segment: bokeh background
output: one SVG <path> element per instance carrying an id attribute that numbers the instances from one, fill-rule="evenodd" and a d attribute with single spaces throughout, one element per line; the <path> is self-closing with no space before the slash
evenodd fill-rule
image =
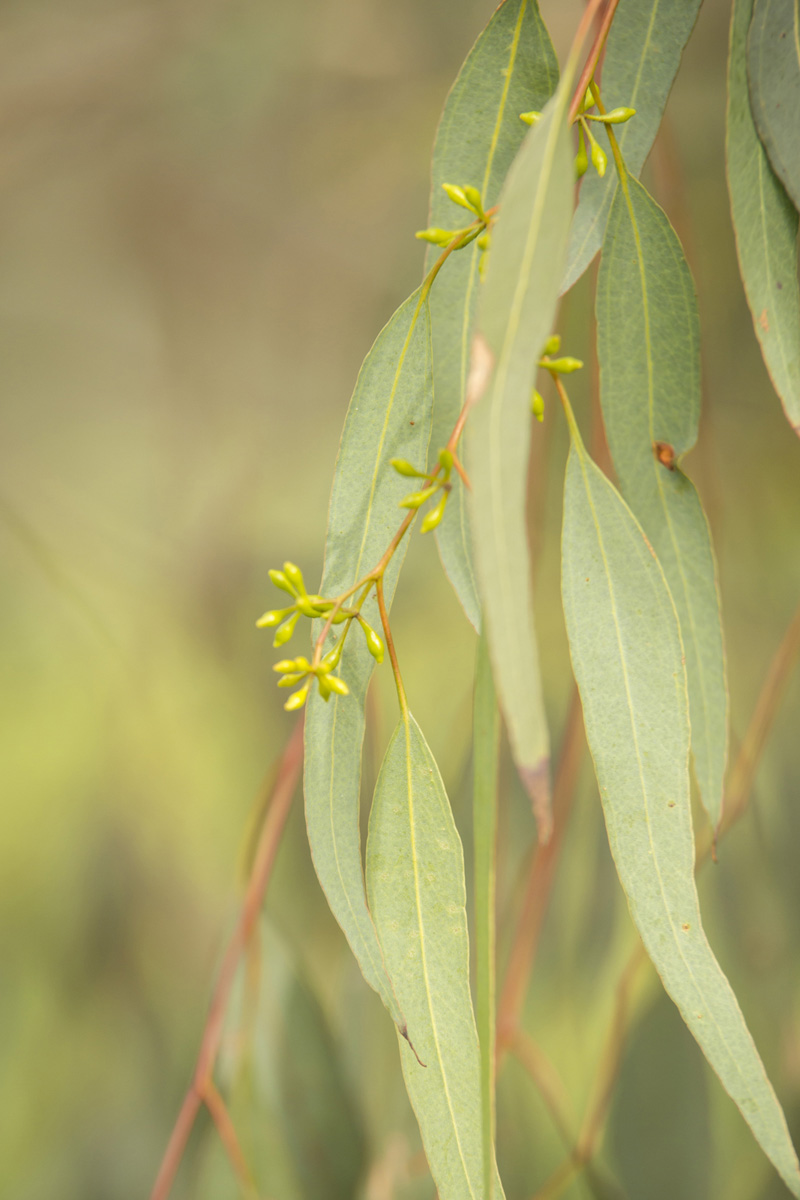
<path id="1" fill-rule="evenodd" d="M 193 1065 L 215 967 L 236 912 L 253 825 L 269 774 L 291 727 L 274 686 L 270 640 L 253 622 L 274 597 L 266 571 L 289 557 L 318 578 L 336 441 L 359 364 L 379 328 L 420 278 L 430 149 L 447 88 L 492 6 L 480 0 L 5 0 L 0 9 L 0 762 L 0 1194 L 20 1200 L 124 1200 L 147 1195 Z M 766 669 L 800 595 L 800 453 L 763 370 L 737 274 L 724 180 L 723 133 L 728 4 L 706 0 L 646 176 L 685 240 L 698 283 L 704 338 L 705 412 L 701 441 L 689 462 L 714 524 L 727 633 L 734 750 Z M 362 982 L 314 881 L 299 804 L 293 809 L 268 898 L 260 964 L 263 977 L 252 1062 L 227 1051 L 226 1078 L 244 1079 L 236 1105 L 264 1194 L 278 1200 L 359 1196 L 372 1200 L 433 1197 L 400 1077 L 393 1032 L 380 1004 Z M 793 679 L 758 776 L 753 805 L 700 885 L 711 938 L 734 984 L 777 1090 L 800 1138 L 800 738 L 800 679 Z M 771 1200 L 786 1195 L 652 979 L 644 978 L 601 1159 L 619 1194 L 634 1200 Z M 590 771 L 585 763 L 528 1000 L 526 1022 L 559 1070 L 577 1119 L 590 1093 L 620 968 L 635 939 L 611 866 Z M 469 859 L 468 732 L 474 638 L 442 576 L 431 540 L 415 538 L 395 604 L 396 634 L 411 702 L 444 771 Z M 553 403 L 535 435 L 537 584 L 549 711 L 558 744 L 571 685 L 558 599 L 558 534 L 566 432 Z M 533 1195 L 565 1153 L 531 1080 L 509 1059 L 501 1074 L 499 1154 L 509 1200 Z M 500 954 L 504 961 L 535 829 L 508 769 L 501 829 Z M 174 1195 L 231 1198 L 239 1194 L 207 1121 L 200 1121 Z M 379 673 L 365 769 L 366 795 L 396 714 L 387 672 Z M 570 352 L 590 357 L 590 279 L 571 297 L 561 320 Z M 562 52 L 582 6 L 544 0 L 542 9 Z M 581 421 L 591 422 L 585 383 L 576 385 Z M 563 1193 L 574 1200 L 592 1194 L 581 1178 Z"/>

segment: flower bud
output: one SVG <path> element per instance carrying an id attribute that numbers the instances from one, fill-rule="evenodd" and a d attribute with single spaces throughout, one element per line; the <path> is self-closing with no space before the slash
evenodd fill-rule
<path id="1" fill-rule="evenodd" d="M 298 670 L 298 663 L 293 659 L 286 659 L 278 662 L 273 665 L 273 671 L 284 674 L 288 672 L 292 672 Z"/>
<path id="2" fill-rule="evenodd" d="M 329 675 L 325 677 L 325 682 L 330 689 L 340 695 L 345 696 L 349 694 L 349 689 L 345 681 L 339 677 L 334 675 Z"/>
<path id="3" fill-rule="evenodd" d="M 465 208 L 472 212 L 476 211 L 473 205 L 468 198 L 463 188 L 449 183 L 443 183 L 442 187 L 446 194 L 452 201 L 460 206 Z"/>
<path id="4" fill-rule="evenodd" d="M 559 335 L 553 335 L 546 342 L 543 353 L 549 356 L 556 354 L 560 348 L 561 343 L 561 339 Z"/>
<path id="5" fill-rule="evenodd" d="M 278 682 L 277 686 L 281 688 L 291 687 L 300 682 L 305 677 L 305 673 L 292 673 L 284 675 Z"/>
<path id="6" fill-rule="evenodd" d="M 575 168 L 576 178 L 580 178 L 584 175 L 588 168 L 588 159 L 583 128 L 583 124 L 579 125 L 578 142 L 578 151 L 575 160 Z"/>
<path id="7" fill-rule="evenodd" d="M 445 478 L 449 478 L 453 467 L 454 459 L 453 453 L 445 447 L 440 450 L 438 454 L 438 461 L 444 473 Z"/>
<path id="8" fill-rule="evenodd" d="M 414 477 L 425 478 L 424 473 L 415 468 L 411 463 L 404 459 L 400 458 L 392 458 L 390 461 L 391 466 L 401 475 L 405 477 Z"/>
<path id="9" fill-rule="evenodd" d="M 291 607 L 280 610 L 271 610 L 266 612 L 257 620 L 256 625 L 257 628 L 273 627 L 281 623 L 285 616 L 292 611 Z"/>
<path id="10" fill-rule="evenodd" d="M 541 362 L 539 365 L 554 373 L 561 374 L 569 374 L 583 368 L 584 363 L 576 358 L 568 356 L 562 357 Z"/>
<path id="11" fill-rule="evenodd" d="M 297 610 L 277 629 L 273 643 L 273 647 L 278 648 L 290 640 L 295 628 L 300 615 Z"/>
<path id="12" fill-rule="evenodd" d="M 408 494 L 399 504 L 399 507 L 413 509 L 417 509 L 429 499 L 438 489 L 438 484 L 434 484 L 422 490 Z"/>
<path id="13" fill-rule="evenodd" d="M 284 705 L 284 709 L 289 712 L 299 710 L 305 703 L 309 693 L 309 684 L 307 683 L 300 689 L 291 695 Z"/>
<path id="14" fill-rule="evenodd" d="M 608 124 L 620 124 L 625 122 L 632 118 L 636 113 L 635 109 L 628 107 L 619 107 L 602 114 L 593 114 L 586 119 L 601 123 Z"/>
<path id="15" fill-rule="evenodd" d="M 384 653 L 384 645 L 382 640 L 363 618 L 359 617 L 359 623 L 364 633 L 367 647 L 370 653 L 379 665 L 383 661 Z"/>
<path id="16" fill-rule="evenodd" d="M 299 567 L 288 561 L 283 564 L 283 571 L 287 579 L 293 588 L 298 594 L 305 595 L 305 587 L 302 573 Z"/>
<path id="17" fill-rule="evenodd" d="M 484 213 L 481 194 L 478 189 L 470 185 L 463 185 L 461 190 L 474 211 L 478 216 L 483 217 Z"/>
<path id="18" fill-rule="evenodd" d="M 438 526 L 443 517 L 447 500 L 449 493 L 444 491 L 439 501 L 435 507 L 427 513 L 422 522 L 421 527 L 421 533 L 426 533 Z"/>
<path id="19" fill-rule="evenodd" d="M 416 232 L 415 237 L 419 240 L 423 240 L 432 244 L 443 246 L 447 246 L 453 239 L 456 235 L 456 231 L 445 230 L 437 227 L 430 227 L 430 228 Z"/>
<path id="20" fill-rule="evenodd" d="M 540 393 L 534 389 L 532 393 L 531 404 L 532 413 L 539 422 L 543 422 L 544 410 L 544 400 Z"/>
<path id="21" fill-rule="evenodd" d="M 324 673 L 330 672 L 337 666 L 341 658 L 343 646 L 343 638 L 340 638 L 331 649 L 322 657 L 320 665 Z"/>
<path id="22" fill-rule="evenodd" d="M 270 569 L 268 573 L 273 584 L 277 587 L 289 593 L 294 596 L 295 592 L 285 573 L 282 571 L 274 569 Z"/>
<path id="23" fill-rule="evenodd" d="M 607 156 L 597 141 L 592 137 L 590 138 L 591 146 L 591 160 L 599 176 L 603 177 L 605 173 L 608 161 Z"/>
<path id="24" fill-rule="evenodd" d="M 519 114 L 520 119 L 527 125 L 532 126 L 537 123 L 541 117 L 541 112 L 539 111 L 533 110 L 531 111 Z"/>

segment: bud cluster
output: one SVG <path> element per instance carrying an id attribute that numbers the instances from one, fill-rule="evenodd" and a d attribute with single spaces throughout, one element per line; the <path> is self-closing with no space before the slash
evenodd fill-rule
<path id="1" fill-rule="evenodd" d="M 441 495 L 437 503 L 424 517 L 421 524 L 421 532 L 426 533 L 438 526 L 443 517 L 452 486 L 450 479 L 455 462 L 455 456 L 448 448 L 439 451 L 438 460 L 442 472 L 435 476 L 420 471 L 405 459 L 395 458 L 390 460 L 392 467 L 403 477 L 414 477 L 425 480 L 426 485 L 422 488 L 406 495 L 399 503 L 399 507 L 413 510 L 417 510 L 437 493 L 441 490 Z"/>

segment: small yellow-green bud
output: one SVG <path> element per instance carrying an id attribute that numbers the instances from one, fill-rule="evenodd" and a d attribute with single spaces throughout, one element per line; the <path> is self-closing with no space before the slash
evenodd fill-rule
<path id="1" fill-rule="evenodd" d="M 532 126 L 537 123 L 541 117 L 541 112 L 539 111 L 533 110 L 531 111 L 519 114 L 520 119 L 527 125 Z"/>
<path id="2" fill-rule="evenodd" d="M 305 703 L 309 693 L 309 685 L 307 682 L 303 687 L 291 695 L 284 705 L 285 710 L 290 712 L 300 709 Z"/>
<path id="3" fill-rule="evenodd" d="M 488 265 L 489 253 L 488 251 L 483 251 L 480 255 L 478 261 L 478 272 L 480 281 L 483 282 Z"/>
<path id="4" fill-rule="evenodd" d="M 433 484 L 426 488 L 409 494 L 399 503 L 399 507 L 413 509 L 417 509 L 429 499 L 438 489 L 439 484 Z"/>
<path id="5" fill-rule="evenodd" d="M 443 183 L 442 187 L 446 194 L 453 202 L 466 209 L 472 212 L 477 211 L 468 198 L 464 188 L 448 183 Z"/>
<path id="6" fill-rule="evenodd" d="M 604 114 L 591 114 L 586 119 L 606 124 L 620 124 L 625 122 L 632 118 L 636 113 L 635 109 L 628 107 L 618 107 Z"/>
<path id="7" fill-rule="evenodd" d="M 305 677 L 305 673 L 292 673 L 284 675 L 278 682 L 277 686 L 281 688 L 291 687 L 300 682 Z"/>
<path id="8" fill-rule="evenodd" d="M 320 615 L 317 609 L 306 595 L 300 595 L 297 599 L 297 607 L 302 614 L 307 617 L 312 618 L 316 617 Z"/>
<path id="9" fill-rule="evenodd" d="M 456 231 L 445 230 L 437 227 L 431 227 L 416 232 L 415 237 L 419 240 L 423 240 L 435 245 L 446 246 L 451 242 L 456 235 Z"/>
<path id="10" fill-rule="evenodd" d="M 585 113 L 595 105 L 595 101 L 592 93 L 591 86 L 588 86 L 582 101 L 580 109 L 581 114 Z"/>
<path id="11" fill-rule="evenodd" d="M 296 671 L 300 669 L 299 662 L 293 659 L 284 659 L 273 665 L 273 671 L 283 674 Z"/>
<path id="12" fill-rule="evenodd" d="M 578 142 L 578 151 L 575 160 L 575 168 L 576 178 L 580 178 L 584 175 L 588 168 L 588 160 L 583 129 L 583 124 L 579 125 Z"/>
<path id="13" fill-rule="evenodd" d="M 470 203 L 473 210 L 478 216 L 483 217 L 484 213 L 481 194 L 478 189 L 470 185 L 462 185 L 463 194 Z"/>
<path id="14" fill-rule="evenodd" d="M 382 640 L 379 636 L 363 618 L 359 617 L 359 623 L 364 633 L 367 647 L 370 653 L 379 665 L 383 661 L 384 653 L 384 645 Z"/>
<path id="15" fill-rule="evenodd" d="M 607 166 L 608 159 L 606 154 L 595 139 L 591 136 L 590 140 L 591 144 L 591 161 L 597 172 L 600 177 L 604 176 Z"/>
<path id="16" fill-rule="evenodd" d="M 532 413 L 539 422 L 543 422 L 544 412 L 544 400 L 540 393 L 534 389 L 532 393 L 531 403 Z"/>
<path id="17" fill-rule="evenodd" d="M 391 466 L 401 475 L 405 477 L 414 477 L 425 478 L 424 473 L 420 471 L 405 459 L 399 458 L 392 458 L 390 461 Z"/>
<path id="18" fill-rule="evenodd" d="M 256 621 L 256 628 L 266 628 L 273 627 L 279 624 L 292 610 L 291 607 L 279 610 L 271 610 L 266 612 Z"/>
<path id="19" fill-rule="evenodd" d="M 283 566 L 283 572 L 294 590 L 301 595 L 305 595 L 306 590 L 301 569 L 293 563 L 286 561 Z"/>
<path id="20" fill-rule="evenodd" d="M 345 613 L 340 609 L 331 619 L 332 625 L 339 625 L 348 620 L 349 620 L 352 614 Z"/>
<path id="21" fill-rule="evenodd" d="M 320 665 L 324 673 L 330 672 L 337 666 L 341 658 L 343 646 L 343 639 L 340 638 L 331 649 L 322 657 Z"/>
<path id="22" fill-rule="evenodd" d="M 331 686 L 329 677 L 325 674 L 318 674 L 317 677 L 319 694 L 323 700 L 327 703 L 329 700 L 333 690 Z"/>
<path id="23" fill-rule="evenodd" d="M 277 587 L 295 596 L 295 591 L 284 572 L 276 569 L 269 569 L 269 576 L 273 584 Z"/>
<path id="24" fill-rule="evenodd" d="M 477 240 L 477 245 L 480 250 L 486 252 L 490 248 L 491 237 L 488 232 L 479 237 Z"/>
<path id="25" fill-rule="evenodd" d="M 438 526 L 443 517 L 447 500 L 449 493 L 444 491 L 437 505 L 425 515 L 421 524 L 421 533 L 426 533 Z"/>
<path id="26" fill-rule="evenodd" d="M 566 356 L 558 358 L 542 361 L 539 365 L 554 373 L 563 374 L 569 374 L 581 369 L 584 365 L 582 361 L 570 356 Z"/>
<path id="27" fill-rule="evenodd" d="M 445 447 L 440 450 L 438 454 L 438 461 L 444 473 L 445 478 L 449 478 L 453 467 L 454 459 L 452 452 Z"/>
<path id="28" fill-rule="evenodd" d="M 559 335 L 553 335 L 546 342 L 543 353 L 550 356 L 555 354 L 559 351 L 561 344 L 561 339 Z"/>
<path id="29" fill-rule="evenodd" d="M 349 689 L 345 681 L 339 677 L 334 675 L 326 675 L 325 682 L 330 689 L 340 695 L 345 696 L 349 694 Z"/>
<path id="30" fill-rule="evenodd" d="M 291 638 L 299 618 L 299 612 L 295 611 L 277 630 L 273 642 L 273 647 L 277 648 L 288 642 Z"/>

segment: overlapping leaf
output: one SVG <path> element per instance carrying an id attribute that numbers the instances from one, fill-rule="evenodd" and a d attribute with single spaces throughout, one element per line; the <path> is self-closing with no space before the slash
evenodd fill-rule
<path id="1" fill-rule="evenodd" d="M 726 142 L 728 183 L 740 270 L 755 330 L 771 380 L 781 399 L 789 422 L 800 436 L 800 295 L 795 265 L 799 216 L 772 168 L 757 133 L 750 108 L 746 66 L 746 44 L 753 8 L 753 0 L 735 0 L 731 21 Z"/>
<path id="2" fill-rule="evenodd" d="M 588 457 L 573 424 L 564 500 L 562 591 L 572 661 L 581 696 L 588 742 L 594 761 L 612 854 L 635 923 L 666 988 L 707 1058 L 793 1195 L 800 1196 L 800 1172 L 784 1117 L 729 984 L 713 954 L 702 927 L 694 878 L 694 848 L 688 771 L 689 727 L 686 682 L 677 616 L 660 565 L 633 514 L 610 483 Z"/>
<path id="3" fill-rule="evenodd" d="M 431 225 L 446 229 L 462 225 L 467 215 L 442 192 L 442 183 L 469 184 L 480 189 L 486 208 L 495 205 L 504 179 L 527 129 L 519 113 L 542 109 L 556 87 L 559 72 L 551 42 L 540 16 L 536 0 L 505 0 L 494 14 L 468 56 L 448 96 L 437 133 L 432 166 Z M 471 338 L 479 286 L 478 265 L 480 250 L 474 242 L 451 257 L 433 289 L 430 301 L 434 351 L 435 397 L 432 443 L 434 453 L 447 442 L 465 400 Z M 469 620 L 477 629 L 480 622 L 480 606 L 474 572 L 467 500 L 463 487 L 457 485 L 436 533 L 442 562 Z M 425 267 L 430 268 L 438 251 L 430 250 Z"/>
<path id="4" fill-rule="evenodd" d="M 699 323 L 694 285 L 679 242 L 665 214 L 636 179 L 626 177 L 614 200 L 608 222 L 597 289 L 597 333 L 603 415 L 612 457 L 624 496 L 657 552 L 678 612 L 686 659 L 695 772 L 703 802 L 714 828 L 720 821 L 727 748 L 727 687 L 715 563 L 708 524 L 694 485 L 671 460 L 687 452 L 696 442 L 700 405 Z M 660 445 L 667 462 L 660 461 L 655 449 Z"/>
<path id="5" fill-rule="evenodd" d="M 788 192 L 796 209 L 800 209 L 800 9 L 796 0 L 755 0 L 752 19 L 747 40 L 747 66 L 752 113 L 762 142 L 766 148 L 773 168 Z"/>
<path id="6" fill-rule="evenodd" d="M 466 898 L 462 847 L 438 769 L 417 723 L 406 713 L 391 739 L 376 786 L 367 845 L 367 885 L 370 905 L 386 963 L 422 1065 L 405 1041 L 399 1040 L 405 1083 L 419 1123 L 430 1168 L 442 1200 L 485 1200 L 482 1151 L 480 1057 L 469 986 L 469 946 L 465 906 Z M 494 1196 L 503 1197 L 502 1188 L 495 1172 Z"/>
<path id="7" fill-rule="evenodd" d="M 567 68 L 557 91 L 524 144 L 505 182 L 477 324 L 494 358 L 494 369 L 486 393 L 471 416 L 468 432 L 469 465 L 472 482 L 472 517 L 477 571 L 495 681 L 517 768 L 532 798 L 542 838 L 549 834 L 549 745 L 534 628 L 526 522 L 526 493 L 531 421 L 530 396 L 538 358 L 552 327 L 571 214 L 574 176 L 569 131 L 566 116 L 573 65 Z"/>
<path id="8" fill-rule="evenodd" d="M 429 316 L 423 291 L 419 289 L 400 307 L 378 337 L 361 368 L 344 427 L 332 489 L 321 593 L 333 597 L 350 587 L 377 564 L 403 517 L 398 505 L 408 488 L 388 463 L 395 455 L 422 465 L 426 460 L 430 426 L 432 390 Z M 359 794 L 366 689 L 375 663 L 356 628 L 346 642 L 340 671 L 350 688 L 350 696 L 333 695 L 326 705 L 317 694 L 310 697 L 305 730 L 305 802 L 309 841 L 315 868 L 333 913 L 345 933 L 368 983 L 378 991 L 401 1030 L 405 1025 L 383 963 L 375 931 L 366 903 L 359 833 Z M 406 546 L 401 544 L 384 576 L 387 602 L 391 601 Z M 368 621 L 379 625 L 377 614 L 370 599 L 365 611 Z"/>
<path id="9" fill-rule="evenodd" d="M 695 24 L 701 0 L 620 0 L 610 32 L 603 66 L 601 88 L 605 108 L 628 106 L 636 109 L 636 117 L 618 128 L 618 137 L 629 172 L 638 177 L 653 144 L 684 47 Z M 590 171 L 583 179 L 570 237 L 567 263 L 561 288 L 564 293 L 580 278 L 601 246 L 609 213 L 618 185 L 615 173 L 609 170 L 602 178 Z"/>

